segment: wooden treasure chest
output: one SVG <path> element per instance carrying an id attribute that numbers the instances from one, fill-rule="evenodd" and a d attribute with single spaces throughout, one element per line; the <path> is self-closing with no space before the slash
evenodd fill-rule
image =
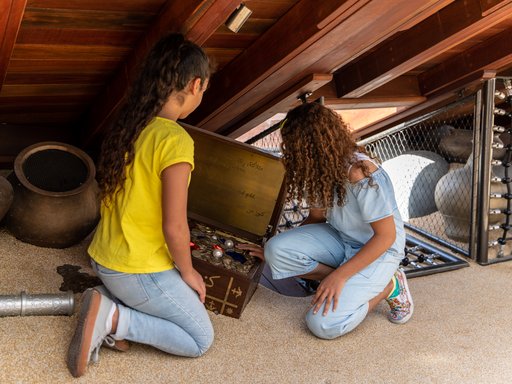
<path id="1" fill-rule="evenodd" d="M 191 247 L 193 265 L 203 277 L 207 288 L 205 305 L 208 310 L 232 317 L 239 318 L 256 289 L 263 270 L 264 263 L 236 246 L 241 243 L 248 243 L 261 245 L 274 234 L 281 215 L 285 194 L 283 185 L 284 175 L 284 168 L 279 158 L 249 145 L 209 132 L 183 124 L 195 142 L 195 166 L 189 188 L 188 215 L 191 234 Z"/>

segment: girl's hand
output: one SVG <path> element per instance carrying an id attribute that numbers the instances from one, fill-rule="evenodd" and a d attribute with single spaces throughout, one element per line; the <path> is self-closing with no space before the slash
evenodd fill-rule
<path id="1" fill-rule="evenodd" d="M 182 279 L 194 290 L 198 293 L 201 303 L 205 302 L 206 291 L 206 287 L 204 281 L 202 277 L 195 269 L 191 269 L 190 272 L 185 273 L 181 273 Z"/>
<path id="2" fill-rule="evenodd" d="M 311 305 L 313 308 L 313 314 L 316 314 L 319 310 L 324 302 L 325 302 L 324 310 L 322 315 L 326 316 L 330 308 L 332 302 L 333 307 L 332 311 L 335 312 L 338 306 L 338 301 L 346 281 L 347 280 L 339 275 L 338 270 L 335 270 L 322 280 L 322 281 L 318 287 L 315 295 L 312 300 Z"/>
<path id="3" fill-rule="evenodd" d="M 260 246 L 255 244 L 237 244 L 237 248 L 249 251 L 249 255 L 256 257 L 264 261 L 264 251 L 263 247 Z"/>

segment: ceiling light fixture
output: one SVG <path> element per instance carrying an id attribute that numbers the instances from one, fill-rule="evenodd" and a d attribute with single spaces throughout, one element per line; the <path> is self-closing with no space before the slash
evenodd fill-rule
<path id="1" fill-rule="evenodd" d="M 225 23 L 228 29 L 236 33 L 239 31 L 242 26 L 247 20 L 252 13 L 250 9 L 246 7 L 244 3 L 241 3 L 233 13 L 229 17 Z"/>

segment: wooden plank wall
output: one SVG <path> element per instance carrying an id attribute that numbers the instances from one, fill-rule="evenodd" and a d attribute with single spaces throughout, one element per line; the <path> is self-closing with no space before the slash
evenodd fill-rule
<path id="1" fill-rule="evenodd" d="M 12 22 L 6 26 L 17 33 L 6 34 L 10 39 L 10 50 L 6 48 L 5 39 L 0 54 L 0 104 L 0 166 L 9 166 L 15 155 L 26 146 L 39 141 L 54 140 L 79 145 L 77 125 L 91 104 L 108 82 L 114 72 L 131 52 L 135 43 L 143 37 L 147 28 L 158 14 L 165 0 L 135 0 L 131 1 L 117 0 L 12 0 L 0 2 L 0 32 L 5 26 L 5 4 L 12 3 L 10 20 L 18 14 L 17 26 Z"/>

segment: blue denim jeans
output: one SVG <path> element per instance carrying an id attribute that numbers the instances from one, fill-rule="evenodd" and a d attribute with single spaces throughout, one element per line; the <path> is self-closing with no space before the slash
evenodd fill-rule
<path id="1" fill-rule="evenodd" d="M 92 267 L 118 305 L 119 311 L 119 319 L 116 333 L 113 338 L 120 340 L 124 339 L 149 345 L 171 354 L 190 357 L 196 357 L 205 353 L 212 343 L 214 334 L 211 322 L 204 306 L 200 301 L 196 292 L 185 283 L 176 269 L 156 273 L 144 274 L 131 274 L 114 271 L 101 266 L 92 260 Z"/>
<path id="2" fill-rule="evenodd" d="M 344 243 L 337 230 L 327 223 L 305 225 L 282 233 L 270 239 L 265 246 L 265 258 L 275 279 L 304 275 L 312 271 L 321 263 L 336 269 L 356 254 L 358 249 Z M 336 312 L 329 310 L 326 316 L 322 315 L 324 306 L 314 315 L 311 308 L 306 315 L 306 323 L 311 332 L 321 339 L 333 339 L 349 332 L 362 322 L 368 313 L 369 301 L 383 291 L 397 269 L 403 256 L 389 250 L 368 266 L 348 279 L 341 292 Z"/>

